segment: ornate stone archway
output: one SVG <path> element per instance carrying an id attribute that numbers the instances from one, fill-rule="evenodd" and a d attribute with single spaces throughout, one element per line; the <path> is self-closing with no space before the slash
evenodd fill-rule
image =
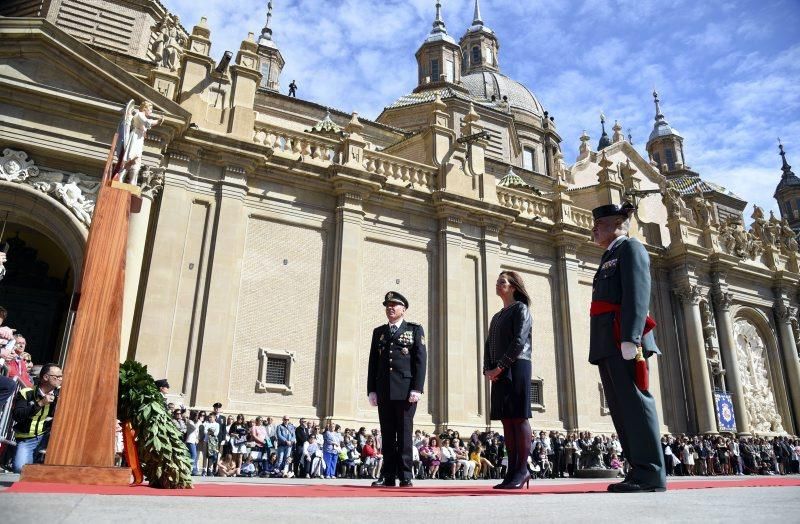
<path id="1" fill-rule="evenodd" d="M 747 315 L 739 315 L 735 320 L 733 329 L 738 359 L 738 366 L 744 392 L 744 397 L 751 430 L 757 433 L 784 433 L 783 421 L 775 398 L 773 377 L 769 359 L 769 353 L 764 335 L 755 322 Z"/>
<path id="2" fill-rule="evenodd" d="M 67 254 L 76 276 L 75 287 L 79 287 L 82 270 L 84 250 L 99 185 L 99 181 L 87 175 L 57 171 L 38 167 L 25 152 L 6 148 L 0 156 L 0 220 L 8 216 L 18 222 L 22 222 L 46 235 Z"/>

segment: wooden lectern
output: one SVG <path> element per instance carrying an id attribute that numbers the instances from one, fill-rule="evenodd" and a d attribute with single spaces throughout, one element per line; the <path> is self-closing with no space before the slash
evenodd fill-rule
<path id="1" fill-rule="evenodd" d="M 115 435 L 118 393 L 120 345 L 124 284 L 124 272 L 131 202 L 139 188 L 110 181 L 110 154 L 92 220 L 86 250 L 77 313 L 64 371 L 64 379 L 46 454 L 45 464 L 31 464 L 23 468 L 20 481 L 90 484 L 128 485 L 132 476 L 130 468 L 115 467 Z"/>

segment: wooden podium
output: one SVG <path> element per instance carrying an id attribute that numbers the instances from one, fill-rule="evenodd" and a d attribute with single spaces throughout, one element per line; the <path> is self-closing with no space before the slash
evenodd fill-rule
<path id="1" fill-rule="evenodd" d="M 31 464 L 23 468 L 19 481 L 125 485 L 130 483 L 131 469 L 115 467 L 115 434 L 118 392 L 120 347 L 126 249 L 133 192 L 128 184 L 110 183 L 104 178 L 94 212 L 86 249 L 77 313 L 64 371 L 64 379 L 47 450 L 45 464 Z"/>

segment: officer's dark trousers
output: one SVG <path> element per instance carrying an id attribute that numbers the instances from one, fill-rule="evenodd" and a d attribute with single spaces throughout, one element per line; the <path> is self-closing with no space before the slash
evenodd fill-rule
<path id="1" fill-rule="evenodd" d="M 634 374 L 635 360 L 624 361 L 620 353 L 599 361 L 598 366 L 608 407 L 623 450 L 624 457 L 632 468 L 627 477 L 628 481 L 651 487 L 666 487 L 666 479 L 663 453 L 660 443 L 658 420 L 655 401 L 650 392 L 641 392 L 634 383 Z"/>
<path id="2" fill-rule="evenodd" d="M 381 428 L 383 461 L 383 478 L 388 481 L 392 481 L 396 479 L 405 480 L 412 480 L 412 444 L 413 418 L 418 404 L 405 401 L 381 401 L 378 407 L 379 420 Z"/>

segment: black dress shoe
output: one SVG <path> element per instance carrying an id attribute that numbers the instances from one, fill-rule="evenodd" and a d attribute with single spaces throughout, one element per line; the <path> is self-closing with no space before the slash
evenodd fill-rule
<path id="1" fill-rule="evenodd" d="M 632 482 L 624 482 L 613 484 L 608 486 L 608 491 L 616 493 L 627 493 L 650 492 L 662 492 L 666 491 L 666 487 L 654 486 L 649 486 L 630 481 Z"/>
<path id="2" fill-rule="evenodd" d="M 395 481 L 393 480 L 379 479 L 371 484 L 372 487 L 395 487 L 396 485 Z"/>
<path id="3" fill-rule="evenodd" d="M 411 480 L 401 480 L 399 484 L 399 487 L 413 487 L 413 484 Z"/>

